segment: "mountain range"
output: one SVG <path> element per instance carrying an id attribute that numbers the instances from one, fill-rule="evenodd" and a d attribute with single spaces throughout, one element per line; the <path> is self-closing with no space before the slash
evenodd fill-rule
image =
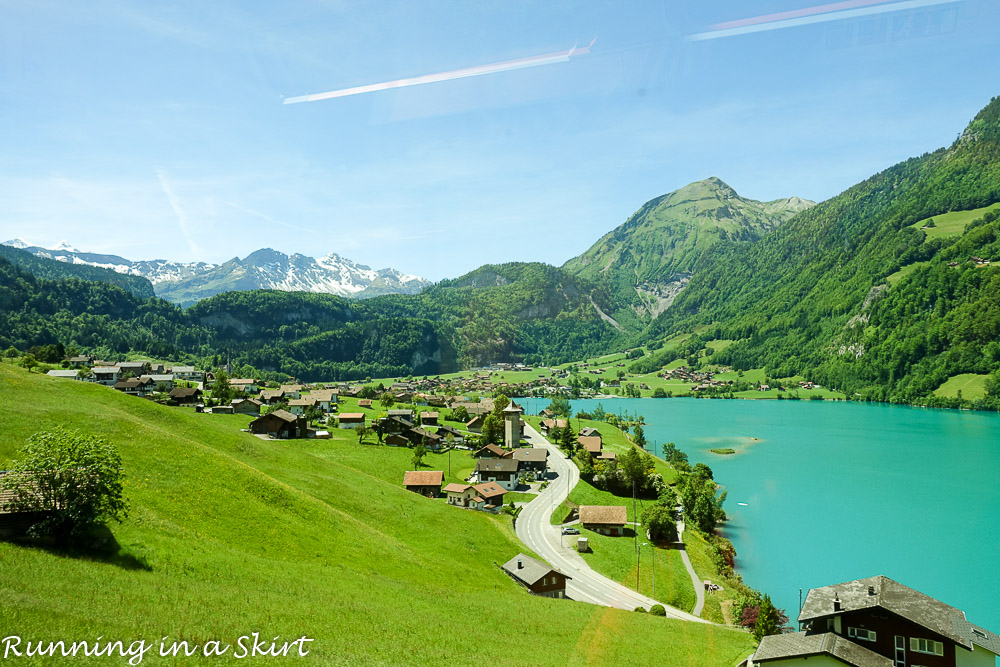
<path id="1" fill-rule="evenodd" d="M 374 270 L 333 253 L 318 259 L 298 254 L 289 255 L 267 248 L 256 251 L 241 260 L 237 257 L 218 265 L 201 262 L 184 263 L 166 260 L 132 261 L 119 256 L 81 251 L 64 241 L 52 249 L 32 245 L 21 239 L 14 239 L 3 244 L 24 250 L 38 257 L 52 259 L 71 264 L 109 269 L 121 274 L 140 276 L 149 280 L 157 296 L 184 306 L 191 305 L 202 299 L 228 291 L 262 289 L 324 293 L 353 298 L 364 298 L 391 293 L 414 294 L 431 282 L 390 268 Z"/>
<path id="2" fill-rule="evenodd" d="M 858 399 L 959 407 L 1000 408 L 1000 100 L 996 97 L 977 114 L 952 145 L 898 163 L 819 204 L 792 197 L 767 203 L 744 199 L 718 178 L 702 180 L 651 201 L 580 256 L 560 267 L 521 263 L 484 266 L 461 277 L 426 287 L 418 295 L 386 294 L 359 302 L 330 295 L 255 289 L 269 275 L 268 287 L 287 289 L 298 283 L 315 290 L 322 283 L 307 270 L 320 262 L 267 250 L 176 280 L 157 283 L 158 295 L 172 288 L 176 302 L 195 301 L 195 292 L 182 293 L 177 286 L 196 278 L 203 293 L 240 289 L 202 300 L 187 310 L 75 274 L 60 273 L 60 263 L 34 256 L 38 267 L 0 259 L 0 346 L 72 345 L 106 355 L 135 352 L 212 364 L 205 356 L 225 351 L 246 368 L 309 379 L 347 379 L 440 373 L 495 360 L 553 364 L 643 345 L 651 352 L 632 364 L 633 372 L 651 373 L 674 361 L 764 370 L 770 378 L 805 376 Z M 945 383 L 973 379 L 979 388 L 974 399 L 942 393 Z M 378 288 L 374 279 L 354 294 Z M 71 248 L 47 252 L 68 258 Z M 667 344 L 681 333 L 684 343 Z"/>

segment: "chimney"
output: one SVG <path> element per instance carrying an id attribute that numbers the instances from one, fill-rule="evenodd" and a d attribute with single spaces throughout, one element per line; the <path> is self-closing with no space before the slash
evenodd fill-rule
<path id="1" fill-rule="evenodd" d="M 518 559 L 517 562 L 517 569 L 523 569 L 522 559 Z"/>
<path id="2" fill-rule="evenodd" d="M 833 603 L 834 612 L 835 611 L 841 611 L 841 601 L 839 600 L 839 596 L 835 591 L 835 597 Z"/>
<path id="3" fill-rule="evenodd" d="M 875 590 L 874 586 L 869 586 L 868 589 L 868 595 L 870 596 L 874 596 L 875 594 Z"/>

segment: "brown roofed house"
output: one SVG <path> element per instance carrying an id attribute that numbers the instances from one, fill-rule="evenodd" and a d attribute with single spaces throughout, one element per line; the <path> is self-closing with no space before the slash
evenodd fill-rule
<path id="1" fill-rule="evenodd" d="M 364 413 L 341 413 L 338 417 L 338 427 L 341 429 L 353 429 L 365 425 L 366 417 Z"/>
<path id="2" fill-rule="evenodd" d="M 512 452 L 503 449 L 492 443 L 489 443 L 475 452 L 474 453 L 474 457 L 486 459 L 490 458 L 506 458 L 511 456 Z"/>
<path id="3" fill-rule="evenodd" d="M 251 421 L 249 425 L 250 432 L 254 434 L 267 435 L 272 438 L 282 439 L 297 438 L 303 438 L 307 436 L 307 424 L 304 417 L 297 416 L 287 411 L 279 409 Z"/>
<path id="4" fill-rule="evenodd" d="M 473 500 L 477 509 L 490 512 L 497 512 L 503 505 L 504 496 L 506 492 L 504 488 L 494 482 L 486 482 L 477 484 L 473 487 L 477 495 Z"/>
<path id="5" fill-rule="evenodd" d="M 189 405 L 199 402 L 202 394 L 201 390 L 196 387 L 176 387 L 168 393 L 169 399 L 180 405 Z"/>
<path id="6" fill-rule="evenodd" d="M 593 456 L 598 456 L 602 450 L 602 439 L 598 436 L 578 436 L 578 444 Z"/>
<path id="7" fill-rule="evenodd" d="M 604 535 L 620 536 L 624 535 L 624 527 L 627 521 L 627 512 L 625 506 L 592 506 L 584 505 L 579 507 L 579 516 L 581 525 L 585 528 Z"/>
<path id="8" fill-rule="evenodd" d="M 405 471 L 403 484 L 406 489 L 420 494 L 430 498 L 436 497 L 441 491 L 441 486 L 443 483 L 443 471 Z"/>
<path id="9" fill-rule="evenodd" d="M 473 486 L 468 484 L 450 483 L 443 490 L 447 496 L 447 500 L 448 504 L 464 508 L 474 507 L 473 499 L 476 497 L 476 492 Z"/>

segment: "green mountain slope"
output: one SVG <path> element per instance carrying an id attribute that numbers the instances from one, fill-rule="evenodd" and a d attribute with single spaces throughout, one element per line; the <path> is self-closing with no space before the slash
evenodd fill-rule
<path id="1" fill-rule="evenodd" d="M 732 665 L 753 651 L 749 636 L 741 632 L 526 594 L 496 566 L 521 551 L 508 519 L 462 510 L 403 491 L 400 480 L 410 458 L 406 450 L 358 445 L 355 437 L 336 433 L 331 441 L 263 441 L 237 430 L 249 418 L 233 415 L 206 415 L 131 398 L 102 387 L 27 373 L 3 363 L 0 367 L 6 410 L 0 411 L 0 469 L 29 434 L 59 424 L 105 438 L 119 447 L 127 474 L 126 493 L 132 503 L 131 517 L 111 531 L 122 552 L 114 557 L 75 557 L 39 547 L 0 542 L 0 615 L 5 633 L 29 640 L 144 639 L 158 647 L 161 637 L 198 644 L 215 639 L 235 646 L 225 658 L 173 659 L 179 664 L 242 664 L 233 658 L 237 638 L 255 632 L 282 641 L 307 636 L 310 665 L 521 664 L 644 664 L 651 655 L 670 655 L 670 665 Z M 429 455 L 428 462 L 441 467 L 446 455 Z M 163 663 L 150 652 L 142 664 Z"/>
<path id="2" fill-rule="evenodd" d="M 104 282 L 122 288 L 141 298 L 148 298 L 154 295 L 152 284 L 144 277 L 118 273 L 114 270 L 79 264 L 72 264 L 42 257 L 38 257 L 24 250 L 5 245 L 0 245 L 0 259 L 4 259 L 37 277 L 53 280 L 66 279 L 73 279 Z"/>
<path id="3" fill-rule="evenodd" d="M 615 316 L 626 322 L 647 321 L 665 310 L 698 270 L 723 245 L 733 242 L 747 242 L 759 239 L 797 213 L 810 208 L 815 203 L 795 197 L 768 202 L 760 202 L 741 197 L 726 183 L 713 176 L 647 202 L 623 224 L 607 234 L 583 254 L 566 262 L 564 268 L 574 274 L 608 287 L 613 294 Z"/>
<path id="4" fill-rule="evenodd" d="M 389 295 L 358 301 L 326 294 L 264 290 L 229 292 L 204 300 L 185 310 L 158 298 L 142 299 L 106 283 L 37 279 L 0 258 L 0 346 L 21 349 L 60 342 L 107 358 L 131 352 L 164 359 L 206 362 L 217 355 L 229 356 L 238 366 L 310 380 L 338 380 L 449 372 L 486 362 L 516 360 L 561 362 L 608 350 L 622 344 L 623 334 L 602 312 L 609 307 L 606 295 L 589 283 L 554 267 L 538 264 L 512 264 L 483 267 L 454 281 L 446 281 L 419 295 Z"/>
<path id="5" fill-rule="evenodd" d="M 799 215 L 755 244 L 718 253 L 649 330 L 654 338 L 698 324 L 719 323 L 711 335 L 737 341 L 712 359 L 742 368 L 766 366 L 773 377 L 801 373 L 861 398 L 920 402 L 951 375 L 1000 371 L 997 266 L 974 266 L 971 255 L 998 260 L 997 223 L 991 212 L 962 236 L 930 234 L 922 228 L 927 219 L 954 211 L 971 211 L 1000 201 L 1000 99 L 994 99 L 972 122 L 952 146 L 900 163 Z"/>

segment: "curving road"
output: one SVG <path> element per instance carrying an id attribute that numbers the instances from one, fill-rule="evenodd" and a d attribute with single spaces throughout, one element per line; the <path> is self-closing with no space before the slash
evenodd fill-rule
<path id="1" fill-rule="evenodd" d="M 594 571 L 561 535 L 560 527 L 549 524 L 551 514 L 566 498 L 579 480 L 579 470 L 558 448 L 552 445 L 530 426 L 525 426 L 525 438 L 535 447 L 544 447 L 549 451 L 548 466 L 558 475 L 537 498 L 523 508 L 517 520 L 516 533 L 523 542 L 552 566 L 572 578 L 567 583 L 567 596 L 575 600 L 630 610 L 640 606 L 647 609 L 653 605 L 662 603 L 634 591 Z M 668 616 L 684 620 L 703 623 L 709 622 L 682 610 L 663 604 Z"/>

